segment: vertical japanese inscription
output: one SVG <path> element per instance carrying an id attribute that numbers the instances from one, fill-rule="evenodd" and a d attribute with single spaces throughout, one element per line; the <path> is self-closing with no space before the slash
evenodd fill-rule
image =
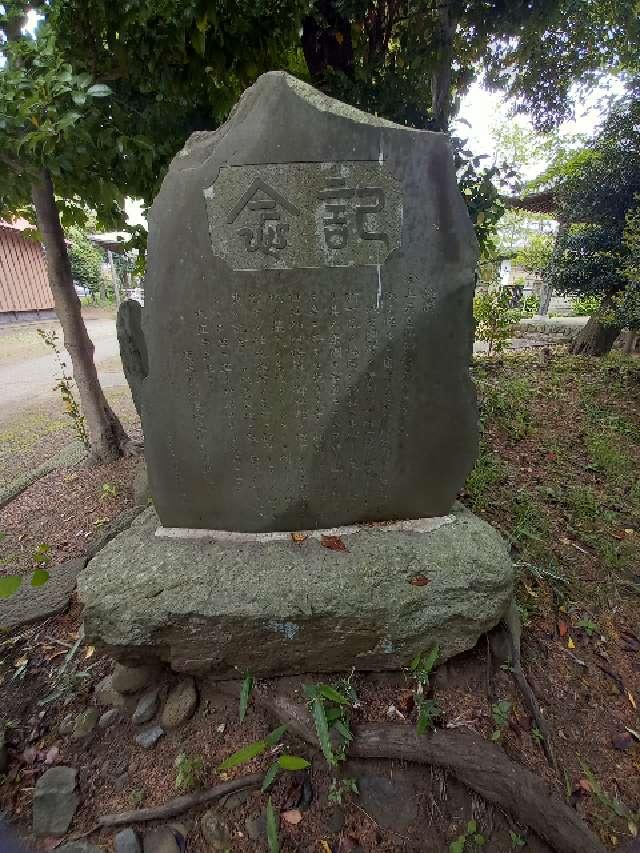
<path id="1" fill-rule="evenodd" d="M 205 190 L 213 252 L 236 270 L 288 269 L 379 265 L 401 244 L 402 196 L 398 180 L 382 163 L 342 162 L 338 163 L 311 163 L 267 164 L 259 166 L 222 166 L 215 182 Z"/>

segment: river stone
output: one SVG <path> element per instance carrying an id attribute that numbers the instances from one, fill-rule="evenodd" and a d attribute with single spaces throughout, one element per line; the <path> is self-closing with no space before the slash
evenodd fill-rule
<path id="1" fill-rule="evenodd" d="M 144 853 L 181 853 L 175 832 L 169 827 L 161 827 L 145 833 L 143 841 L 143 849 Z"/>
<path id="2" fill-rule="evenodd" d="M 117 692 L 121 694 L 130 694 L 135 693 L 148 686 L 157 674 L 157 668 L 152 666 L 131 666 L 118 663 L 114 670 L 111 681 L 112 688 Z"/>
<path id="3" fill-rule="evenodd" d="M 132 717 L 133 724 L 142 724 L 147 722 L 153 718 L 157 711 L 159 706 L 159 699 L 160 693 L 159 688 L 152 688 L 143 694 L 140 698 Z"/>
<path id="4" fill-rule="evenodd" d="M 231 843 L 228 826 L 225 822 L 221 820 L 219 815 L 215 809 L 209 809 L 202 815 L 200 823 L 202 834 L 212 851 L 225 851 L 231 849 Z"/>
<path id="5" fill-rule="evenodd" d="M 98 724 L 101 729 L 107 729 L 117 722 L 121 716 L 121 711 L 117 708 L 111 708 L 102 714 L 99 719 Z"/>
<path id="6" fill-rule="evenodd" d="M 159 726 L 154 726 L 138 734 L 135 738 L 136 743 L 146 749 L 152 748 L 165 733 L 164 729 Z"/>
<path id="7" fill-rule="evenodd" d="M 96 686 L 94 693 L 94 699 L 97 705 L 117 708 L 124 708 L 126 705 L 126 700 L 123 695 L 114 689 L 113 684 L 113 675 L 108 675 L 103 678 Z"/>
<path id="8" fill-rule="evenodd" d="M 104 853 L 103 849 L 85 841 L 74 841 L 57 848 L 56 849 L 56 853 Z"/>
<path id="9" fill-rule="evenodd" d="M 126 306 L 122 352 L 127 377 L 142 417 L 150 490 L 163 527 L 263 531 L 321 528 L 367 521 L 446 515 L 473 464 L 477 449 L 477 407 L 469 371 L 473 334 L 472 303 L 478 249 L 470 219 L 459 189 L 448 135 L 399 126 L 332 99 L 283 72 L 269 72 L 247 90 L 225 125 L 216 132 L 193 134 L 173 162 L 150 212 L 144 313 Z"/>
<path id="10" fill-rule="evenodd" d="M 92 733 L 98 722 L 99 717 L 99 713 L 98 709 L 94 707 L 90 707 L 76 717 L 74 727 L 71 736 L 73 740 L 80 740 L 86 738 Z"/>
<path id="11" fill-rule="evenodd" d="M 171 689 L 168 695 L 162 714 L 162 725 L 168 728 L 175 728 L 188 720 L 194 713 L 197 703 L 197 693 L 193 679 L 189 678 L 182 680 Z"/>
<path id="12" fill-rule="evenodd" d="M 141 651 L 167 662 L 176 672 L 209 673 L 218 678 L 235 678 L 240 670 L 263 676 L 315 671 L 400 669 L 418 653 L 438 643 L 441 661 L 472 647 L 480 636 L 499 622 L 511 602 L 514 572 L 507 544 L 495 529 L 468 510 L 456 504 L 450 520 L 428 533 L 392 532 L 384 528 L 366 528 L 343 538 L 347 551 L 336 551 L 321 546 L 318 539 L 239 543 L 228 542 L 162 541 L 154 535 L 159 520 L 151 507 L 128 530 L 110 543 L 88 566 L 79 579 L 79 596 L 85 605 L 85 639 L 117 658 Z"/>
<path id="13" fill-rule="evenodd" d="M 77 773 L 75 769 L 64 766 L 56 766 L 45 772 L 37 782 L 34 790 L 32 815 L 34 836 L 60 836 L 65 834 L 69 828 L 79 801 L 76 791 L 76 781 Z"/>
<path id="14" fill-rule="evenodd" d="M 132 828 L 128 828 L 117 833 L 114 840 L 115 853 L 140 853 L 141 848 L 137 834 Z"/>
<path id="15" fill-rule="evenodd" d="M 382 776 L 362 776 L 358 780 L 359 803 L 365 812 L 372 817 L 380 827 L 401 834 L 405 833 L 410 825 L 417 817 L 416 789 L 410 779 L 403 777 L 402 772 L 397 772 L 392 779 Z"/>

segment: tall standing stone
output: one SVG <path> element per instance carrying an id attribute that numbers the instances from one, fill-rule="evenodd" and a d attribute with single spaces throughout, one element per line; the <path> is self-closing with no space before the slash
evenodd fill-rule
<path id="1" fill-rule="evenodd" d="M 151 494 L 164 527 L 265 531 L 326 527 L 363 521 L 446 515 L 474 460 L 477 440 L 476 403 L 468 369 L 472 345 L 472 302 L 477 246 L 462 197 L 459 193 L 447 136 L 405 128 L 337 102 L 281 71 L 263 75 L 244 95 L 226 124 L 216 132 L 194 134 L 173 162 L 151 211 L 147 284 L 141 334 L 139 314 L 127 319 L 127 373 L 141 407 Z"/>

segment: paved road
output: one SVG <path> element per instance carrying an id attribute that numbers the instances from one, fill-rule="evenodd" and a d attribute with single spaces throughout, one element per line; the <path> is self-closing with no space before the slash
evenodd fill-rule
<path id="1" fill-rule="evenodd" d="M 0 420 L 13 415 L 22 408 L 32 405 L 37 399 L 53 394 L 53 387 L 59 374 L 59 367 L 53 353 L 40 356 L 29 356 L 23 359 L 6 364 L 0 362 Z M 103 387 L 111 387 L 126 384 L 121 367 L 116 368 L 114 364 L 107 364 L 103 370 L 100 363 L 120 355 L 115 330 L 115 320 L 111 318 L 85 320 L 89 335 L 95 346 L 94 358 L 98 368 L 98 373 Z M 69 355 L 65 353 L 67 365 L 70 365 Z M 37 325 L 33 323 L 33 333 L 35 337 Z M 56 328 L 56 324 L 47 324 L 48 328 Z M 62 340 L 61 330 L 57 328 Z"/>

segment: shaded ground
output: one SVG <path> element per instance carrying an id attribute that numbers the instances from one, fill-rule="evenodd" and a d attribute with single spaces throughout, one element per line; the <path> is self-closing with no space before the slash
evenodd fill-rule
<path id="1" fill-rule="evenodd" d="M 560 771 L 557 775 L 547 764 L 537 730 L 516 693 L 508 671 L 489 658 L 487 642 L 437 670 L 431 686 L 443 713 L 437 725 L 470 729 L 499 742 L 510 757 L 547 779 L 559 797 L 567 797 L 611 850 L 619 848 L 638 832 L 640 804 L 640 633 L 638 602 L 640 591 L 640 361 L 617 353 L 603 360 L 578 358 L 543 350 L 480 363 L 475 369 L 481 397 L 484 429 L 480 458 L 468 481 L 463 500 L 509 536 L 519 568 L 517 600 L 523 619 L 523 664 L 549 725 Z M 67 613 L 7 637 L 0 643 L 0 690 L 4 714 L 12 723 L 9 773 L 0 787 L 0 808 L 8 808 L 22 834 L 29 838 L 32 791 L 54 749 L 54 763 L 67 763 L 79 769 L 82 803 L 71 832 L 89 831 L 97 814 L 163 803 L 177 794 L 175 761 L 180 752 L 203 759 L 205 785 L 221 779 L 214 767 L 234 750 L 264 735 L 274 725 L 252 707 L 241 725 L 237 706 L 206 681 L 199 682 L 200 700 L 196 716 L 147 752 L 134 743 L 134 728 L 127 717 L 106 731 L 96 729 L 85 743 L 58 733 L 61 720 L 88 707 L 97 681 L 110 670 L 111 662 L 94 650 L 80 646 L 64 668 L 63 661 L 79 637 L 80 609 L 75 604 Z M 310 775 L 311 804 L 297 824 L 281 823 L 282 851 L 367 851 L 444 853 L 473 817 L 485 843 L 467 841 L 464 851 L 545 850 L 528 832 L 437 771 L 417 772 L 396 762 L 373 767 L 344 769 L 344 776 L 384 774 L 417 792 L 416 813 L 402 831 L 387 829 L 361 796 L 347 795 L 338 820 L 326 798 L 334 775 L 322 758 L 291 737 L 284 738 L 287 748 L 314 761 Z M 131 463 L 121 462 L 65 483 L 66 472 L 32 485 L 17 502 L 0 511 L 0 531 L 10 522 L 10 544 L 23 565 L 37 539 L 53 542 L 56 560 L 67 555 L 101 514 L 115 513 L 132 480 Z M 389 676 L 358 676 L 352 681 L 360 700 L 352 720 L 402 720 L 415 726 L 414 685 L 407 672 Z M 232 836 L 232 851 L 266 850 L 266 840 L 249 838 L 246 821 L 263 813 L 267 798 L 255 790 L 246 801 L 220 811 Z M 307 774 L 283 774 L 271 793 L 277 811 L 299 807 Z M 184 815 L 190 851 L 209 851 L 197 822 L 203 808 Z M 231 776 L 268 768 L 273 757 L 256 759 L 230 772 Z M 112 832 L 90 836 L 105 850 L 112 849 Z M 117 497 L 102 493 L 103 483 L 117 484 Z M 276 680 L 259 684 L 258 691 L 279 689 Z M 0 542 L 0 557 L 7 557 L 7 546 Z M 288 691 L 302 683 L 288 680 Z"/>

